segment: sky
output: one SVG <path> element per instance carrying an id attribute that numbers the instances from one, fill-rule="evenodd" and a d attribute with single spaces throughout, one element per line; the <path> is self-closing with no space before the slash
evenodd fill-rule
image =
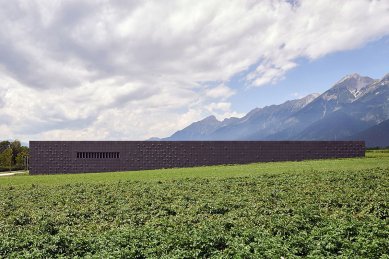
<path id="1" fill-rule="evenodd" d="M 141 140 L 153 137 L 166 137 L 196 121 L 213 114 L 219 119 L 235 116 L 240 117 L 252 109 L 303 97 L 308 94 L 324 92 L 345 75 L 355 73 L 376 78 L 382 77 L 389 72 L 389 0 L 296 0 L 292 1 L 274 0 L 202 0 L 198 1 L 174 0 L 160 1 L 138 0 L 38 0 L 0 0 L 0 139 L 39 140 Z"/>

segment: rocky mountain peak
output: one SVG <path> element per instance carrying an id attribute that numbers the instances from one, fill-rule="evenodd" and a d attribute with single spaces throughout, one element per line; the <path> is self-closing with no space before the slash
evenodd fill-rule
<path id="1" fill-rule="evenodd" d="M 354 101 L 364 95 L 368 89 L 368 86 L 374 84 L 375 80 L 369 77 L 361 76 L 356 73 L 345 76 L 341 79 L 331 88 L 320 97 L 327 102 L 331 101 L 337 104 L 341 104 L 350 103 Z"/>
<path id="2" fill-rule="evenodd" d="M 221 122 L 213 115 L 211 115 L 207 117 L 200 121 L 198 122 L 204 122 L 208 123 L 213 122 Z"/>
<path id="3" fill-rule="evenodd" d="M 336 83 L 333 87 L 335 89 L 346 89 L 353 93 L 354 92 L 358 91 L 361 89 L 374 82 L 374 79 L 373 79 L 369 77 L 362 76 L 356 73 L 354 73 L 344 77 Z"/>
<path id="4" fill-rule="evenodd" d="M 320 96 L 320 93 L 313 93 L 311 94 L 310 94 L 300 99 L 301 101 L 306 102 L 306 104 L 310 103 L 311 102 L 315 99 Z"/>
<path id="5" fill-rule="evenodd" d="M 358 80 L 364 77 L 362 76 L 357 73 L 351 73 L 353 74 L 349 74 L 341 78 L 336 84 L 338 84 L 348 80 Z"/>

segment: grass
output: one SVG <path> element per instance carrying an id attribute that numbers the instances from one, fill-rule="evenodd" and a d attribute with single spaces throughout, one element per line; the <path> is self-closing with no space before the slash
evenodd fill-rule
<path id="1" fill-rule="evenodd" d="M 389 168 L 389 150 L 374 150 L 372 151 L 367 151 L 365 158 L 336 159 L 326 160 L 310 160 L 298 162 L 282 162 L 258 163 L 243 165 L 233 165 L 211 166 L 188 168 L 180 168 L 140 171 L 101 173 L 75 174 L 63 175 L 39 175 L 35 176 L 21 175 L 13 177 L 4 177 L 0 178 L 0 186 L 9 185 L 24 185 L 28 184 L 51 185 L 59 185 L 79 183 L 110 183 L 129 180 L 136 181 L 149 181 L 172 180 L 191 178 L 219 178 L 242 177 L 254 177 L 258 175 L 268 174 L 289 173 L 303 173 L 309 171 L 323 172 L 343 170 L 358 170 L 374 168 Z"/>
<path id="2" fill-rule="evenodd" d="M 389 258 L 389 152 L 369 152 L 365 158 L 325 160 L 295 162 L 283 162 L 146 171 L 90 174 L 0 177 L 0 257 L 27 258 L 76 257 L 115 258 L 199 258 L 218 257 L 290 258 L 299 257 Z"/>

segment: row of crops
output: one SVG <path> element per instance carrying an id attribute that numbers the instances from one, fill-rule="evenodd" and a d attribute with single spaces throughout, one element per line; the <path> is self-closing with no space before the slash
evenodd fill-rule
<path id="1" fill-rule="evenodd" d="M 0 185 L 0 258 L 96 257 L 101 258 L 170 258 L 217 257 L 292 258 L 296 256 L 324 257 L 331 256 L 342 256 L 346 258 L 389 258 L 389 166 L 358 170 L 347 170 L 319 172 L 315 170 L 283 173 L 263 173 L 244 177 L 167 179 L 150 181 L 119 180 L 106 183 L 94 183 L 82 182 L 62 184 L 48 184 Z"/>

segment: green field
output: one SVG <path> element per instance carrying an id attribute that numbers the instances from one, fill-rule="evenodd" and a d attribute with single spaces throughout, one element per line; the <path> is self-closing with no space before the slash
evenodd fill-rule
<path id="1" fill-rule="evenodd" d="M 370 151 L 365 158 L 293 162 L 260 163 L 247 165 L 238 165 L 132 172 L 45 176 L 18 176 L 0 177 L 0 258 L 5 257 L 17 258 L 22 257 L 40 258 L 57 257 L 134 258 L 187 258 L 200 257 L 273 258 L 305 256 L 310 258 L 337 256 L 348 258 L 389 258 L 389 152 Z"/>

